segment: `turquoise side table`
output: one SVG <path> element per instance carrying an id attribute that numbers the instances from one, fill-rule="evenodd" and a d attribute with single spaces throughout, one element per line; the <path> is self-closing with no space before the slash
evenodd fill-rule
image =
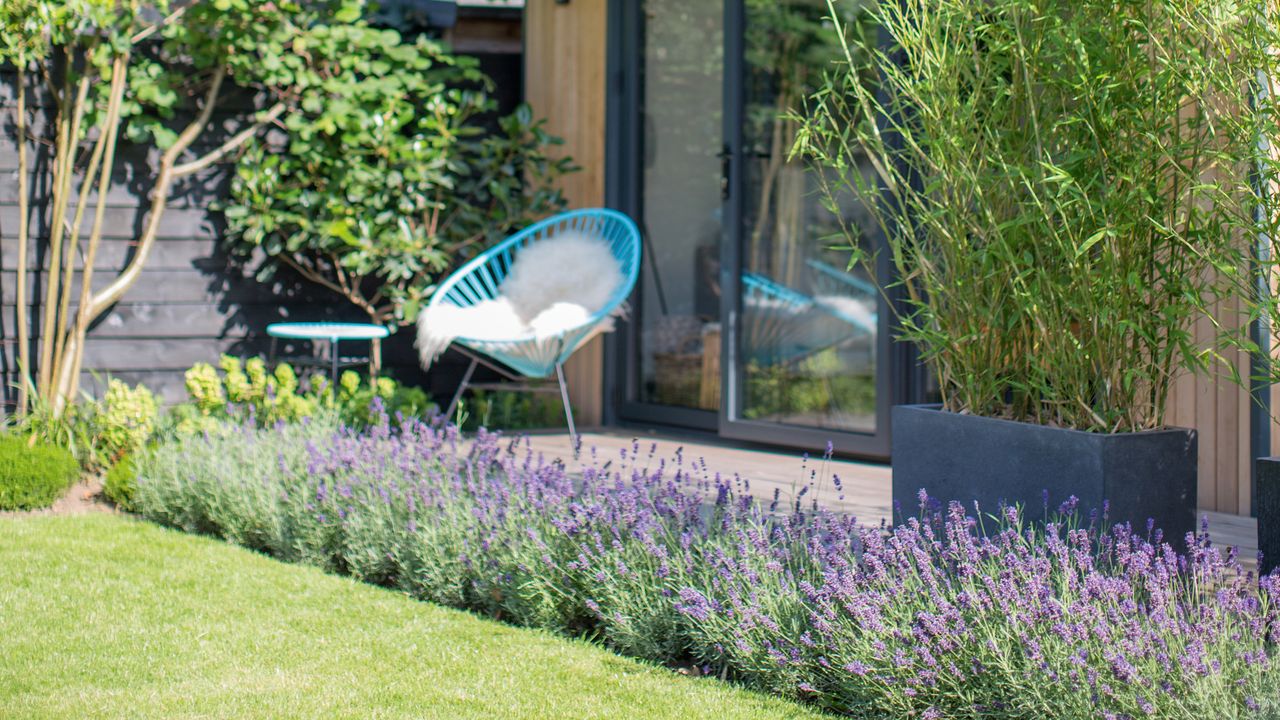
<path id="1" fill-rule="evenodd" d="M 390 332 L 386 327 L 372 324 L 323 322 L 289 322 L 269 324 L 266 329 L 272 340 L 271 354 L 274 359 L 276 339 L 295 339 L 317 341 L 323 340 L 329 343 L 331 378 L 332 384 L 336 387 L 340 365 L 339 345 L 342 341 L 365 340 L 371 341 L 383 339 L 389 336 Z"/>

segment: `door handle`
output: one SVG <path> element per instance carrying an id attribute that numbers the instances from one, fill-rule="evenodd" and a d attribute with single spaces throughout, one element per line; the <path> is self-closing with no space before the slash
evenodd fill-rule
<path id="1" fill-rule="evenodd" d="M 721 152 L 717 154 L 721 161 L 721 168 L 720 187 L 722 200 L 728 200 L 730 195 L 730 182 L 732 166 L 733 153 L 729 145 L 725 144 L 722 148 Z"/>

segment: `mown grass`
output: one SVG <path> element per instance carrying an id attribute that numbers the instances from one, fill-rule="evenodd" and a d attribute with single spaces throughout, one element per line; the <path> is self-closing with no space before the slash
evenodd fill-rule
<path id="1" fill-rule="evenodd" d="M 819 717 L 808 709 L 709 680 L 697 680 L 622 658 L 586 643 L 519 629 L 412 600 L 396 593 L 277 561 L 212 540 L 176 533 L 123 517 L 105 516 L 29 517 L 0 520 L 0 712 L 5 718 L 312 718 L 688 718 L 745 719 Z"/>

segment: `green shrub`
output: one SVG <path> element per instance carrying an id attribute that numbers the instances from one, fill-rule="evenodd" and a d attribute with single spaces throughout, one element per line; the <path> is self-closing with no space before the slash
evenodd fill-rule
<path id="1" fill-rule="evenodd" d="M 405 417 L 424 417 L 434 411 L 435 407 L 424 391 L 417 387 L 403 385 L 388 377 L 380 377 L 372 383 L 364 383 L 360 375 L 353 371 L 345 371 L 340 378 L 336 396 L 336 408 L 344 421 L 355 426 L 368 426 L 379 422 L 373 409 L 374 398 L 380 399 L 384 411 L 393 419 L 399 414 Z"/>
<path id="2" fill-rule="evenodd" d="M 301 97 L 302 110 L 283 118 L 290 135 L 284 143 L 252 141 L 237 163 L 226 210 L 228 249 L 241 256 L 264 253 L 263 278 L 283 268 L 343 297 L 378 325 L 412 324 L 440 278 L 487 246 L 566 204 L 556 181 L 573 166 L 552 151 L 562 141 L 548 134 L 527 105 L 487 126 L 496 104 L 490 93 L 493 82 L 483 75 L 474 59 L 450 54 L 444 45 L 421 36 L 412 40 L 358 23 L 319 29 L 305 50 L 315 74 L 297 73 L 291 91 Z M 379 365 L 379 345 L 372 345 L 374 367 Z"/>
<path id="3" fill-rule="evenodd" d="M 1245 331 L 1251 319 L 1275 320 L 1277 295 L 1256 288 L 1275 271 L 1280 194 L 1266 191 L 1280 166 L 1274 153 L 1258 151 L 1280 142 L 1274 96 L 1257 82 L 1280 74 L 1280 31 L 1272 10 L 1234 0 L 1159 0 L 1117 3 L 1112 0 L 943 0 L 901 3 L 830 0 L 833 35 L 845 50 L 810 101 L 796 147 L 816 164 L 831 207 L 846 225 L 843 239 L 866 268 L 875 271 L 877 258 L 889 257 L 903 298 L 900 338 L 917 344 L 938 377 L 943 403 L 949 410 L 1092 431 L 1125 432 L 1161 427 L 1172 383 L 1181 371 L 1227 370 L 1239 379 L 1234 358 L 1259 350 Z M 867 253 L 868 238 L 885 235 L 884 251 Z M 857 23 L 839 20 L 847 8 L 866 13 Z M 858 198 L 866 215 L 852 214 L 850 196 Z M 1244 238 L 1266 238 L 1256 254 Z M 1242 305 L 1230 318 L 1217 309 Z M 1210 321 L 1212 338 L 1195 332 Z"/>
<path id="4" fill-rule="evenodd" d="M 61 447 L 37 443 L 32 447 L 29 438 L 18 436 L 0 437 L 0 510 L 27 510 L 48 507 L 76 480 L 80 472 L 80 465 L 69 451 Z"/>
<path id="5" fill-rule="evenodd" d="M 520 430 L 563 426 L 566 421 L 560 396 L 551 394 L 476 390 L 461 404 L 462 430 L 473 431 L 482 428 L 493 430 Z"/>
<path id="6" fill-rule="evenodd" d="M 37 399 L 33 400 L 28 412 L 14 423 L 17 434 L 35 438 L 36 443 L 64 448 L 70 452 L 84 469 L 97 470 L 111 467 L 121 457 L 142 447 L 152 436 L 160 419 L 158 403 L 150 390 L 140 384 L 133 388 L 121 381 L 109 378 L 106 391 L 99 401 L 87 396 L 57 411 L 52 403 Z"/>
<path id="7" fill-rule="evenodd" d="M 94 446 L 100 451 L 102 464 L 116 465 L 124 456 L 141 448 L 151 436 L 157 426 L 158 408 L 154 395 L 142 383 L 132 388 L 122 381 L 111 379 L 102 400 L 97 404 L 92 419 L 95 439 Z"/>
<path id="8" fill-rule="evenodd" d="M 256 357 L 244 361 L 224 354 L 217 368 L 205 363 L 198 363 L 186 372 L 185 381 L 189 402 L 174 409 L 169 422 L 181 435 L 220 431 L 226 419 L 244 422 L 251 418 L 258 424 L 292 423 L 330 411 L 349 424 L 363 426 L 378 422 L 372 407 L 374 399 L 379 399 L 388 416 L 425 417 L 436 408 L 420 388 L 401 385 L 391 378 L 381 377 L 369 384 L 359 373 L 349 370 L 342 374 L 337 388 L 331 388 L 327 375 L 318 372 L 302 379 L 288 363 L 281 363 L 269 372 L 264 358 Z"/>
<path id="9" fill-rule="evenodd" d="M 136 488 L 136 472 L 134 466 L 133 455 L 124 455 L 106 473 L 103 480 L 103 491 L 107 498 L 123 510 L 133 510 L 133 498 Z"/>

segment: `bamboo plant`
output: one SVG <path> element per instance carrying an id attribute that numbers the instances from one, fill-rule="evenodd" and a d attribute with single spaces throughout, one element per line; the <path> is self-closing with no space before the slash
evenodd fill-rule
<path id="1" fill-rule="evenodd" d="M 1256 319 L 1276 319 L 1276 302 L 1264 289 L 1276 263 L 1277 200 L 1272 191 L 1280 131 L 1271 100 L 1280 60 L 1270 49 L 1280 46 L 1275 6 L 1224 0 L 887 0 L 829 0 L 831 28 L 845 52 L 809 103 L 795 149 L 822 168 L 828 207 L 844 219 L 846 241 L 882 234 L 904 299 L 899 319 L 902 338 L 917 343 L 938 376 L 947 410 L 1102 432 L 1139 431 L 1163 426 L 1172 383 L 1180 372 L 1224 372 L 1241 382 L 1241 357 L 1260 351 L 1245 330 Z M 842 21 L 852 4 L 864 12 L 857 24 Z M 874 271 L 874 256 L 856 251 L 854 259 Z M 860 199 L 862 215 L 850 213 L 849 197 Z"/>

